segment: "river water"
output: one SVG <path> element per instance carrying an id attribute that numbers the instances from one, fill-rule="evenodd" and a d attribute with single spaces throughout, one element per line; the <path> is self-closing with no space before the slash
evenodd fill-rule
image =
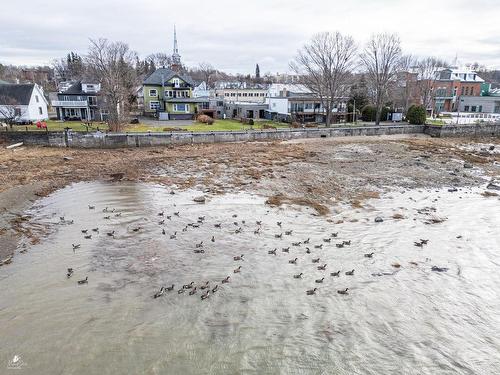
<path id="1" fill-rule="evenodd" d="M 484 198 L 477 189 L 394 192 L 357 209 L 339 205 L 328 219 L 314 215 L 314 211 L 303 207 L 270 208 L 260 196 L 245 194 L 217 196 L 200 205 L 192 201 L 200 192 L 191 191 L 172 193 L 163 187 L 136 183 L 78 183 L 44 198 L 28 213 L 33 217 L 26 226 L 42 224 L 50 229 L 37 244 L 22 247 L 11 265 L 0 268 L 0 374 L 244 374 L 500 374 L 500 201 L 497 197 Z M 216 293 L 201 301 L 202 289 L 193 295 L 176 292 L 191 281 L 196 285 L 219 285 Z M 154 300 L 153 295 L 160 287 L 175 284 L 175 289 Z M 447 268 L 447 272 L 432 272 L 431 266 Z M 352 244 L 339 248 L 335 244 L 350 240 Z M 75 269 L 71 278 L 66 278 L 67 267 Z M 428 239 L 428 245 L 414 246 L 421 239 Z M 316 295 L 306 295 L 307 290 L 317 287 Z M 310 238 L 310 244 L 291 245 Z M 349 287 L 347 296 L 336 292 Z M 89 284 L 76 284 L 87 276 Z M 93 238 L 84 239 L 85 228 Z M 327 263 L 326 272 L 316 266 Z M 405 219 L 393 219 L 394 214 L 401 214 Z M 243 253 L 243 261 L 232 260 Z M 340 278 L 329 274 L 340 270 Z M 241 264 L 240 274 L 232 271 Z M 385 221 L 374 223 L 378 215 Z M 344 273 L 355 269 L 353 277 Z M 301 280 L 292 276 L 303 272 Z M 73 252 L 72 244 L 81 244 Z M 276 247 L 276 255 L 267 254 Z M 220 283 L 228 275 L 229 283 Z M 372 259 L 363 255 L 374 252 Z M 298 264 L 288 264 L 295 257 Z"/>

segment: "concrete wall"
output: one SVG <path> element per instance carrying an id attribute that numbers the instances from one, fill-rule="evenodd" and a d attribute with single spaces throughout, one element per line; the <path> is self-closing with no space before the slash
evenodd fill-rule
<path id="1" fill-rule="evenodd" d="M 186 132 L 156 133 L 105 133 L 97 132 L 93 133 L 73 132 L 0 132 L 0 139 L 10 143 L 23 142 L 28 145 L 36 145 L 56 147 L 97 148 L 141 147 L 183 144 L 258 141 L 282 140 L 308 138 L 358 136 L 373 136 L 403 134 L 420 134 L 424 133 L 436 137 L 449 137 L 462 136 L 467 137 L 500 135 L 500 124 L 484 124 L 482 125 L 450 125 L 446 126 L 420 125 L 392 125 L 352 127 L 318 128 L 248 131 L 190 133 Z"/>

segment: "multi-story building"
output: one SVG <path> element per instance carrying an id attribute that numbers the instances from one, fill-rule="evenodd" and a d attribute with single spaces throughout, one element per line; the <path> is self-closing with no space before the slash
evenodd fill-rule
<path id="1" fill-rule="evenodd" d="M 255 87 L 244 87 L 232 87 L 220 88 L 216 89 L 216 97 L 223 100 L 227 103 L 243 102 L 258 103 L 264 103 L 266 99 L 268 92 L 267 88 L 263 86 Z"/>
<path id="2" fill-rule="evenodd" d="M 107 111 L 101 107 L 103 107 L 101 98 L 99 96 L 100 88 L 100 84 L 94 83 L 83 83 L 79 81 L 74 83 L 67 88 L 57 93 L 57 100 L 53 100 L 51 104 L 55 110 L 57 115 L 57 119 L 61 120 L 78 121 L 105 121 L 107 117 Z"/>
<path id="3" fill-rule="evenodd" d="M 42 88 L 36 84 L 0 84 L 0 122 L 19 123 L 29 123 L 48 119 L 47 101 Z"/>
<path id="4" fill-rule="evenodd" d="M 484 82 L 484 80 L 478 76 L 476 72 L 462 69 L 445 69 L 436 73 L 438 78 L 432 83 L 433 91 L 433 105 L 435 113 L 457 111 L 462 97 L 480 97 L 482 91 L 481 87 Z"/>

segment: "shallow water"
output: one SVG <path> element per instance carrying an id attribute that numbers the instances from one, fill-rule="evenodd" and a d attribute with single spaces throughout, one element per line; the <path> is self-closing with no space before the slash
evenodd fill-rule
<path id="1" fill-rule="evenodd" d="M 203 205 L 191 201 L 199 192 L 189 191 L 172 195 L 165 188 L 144 184 L 79 183 L 41 200 L 31 211 L 32 223 L 48 224 L 51 232 L 24 254 L 17 254 L 12 265 L 0 268 L 0 373 L 53 374 L 179 374 L 202 373 L 233 374 L 301 373 L 354 374 L 496 374 L 500 372 L 500 200 L 480 196 L 477 190 L 395 192 L 360 210 L 339 206 L 329 222 L 303 207 L 269 208 L 261 197 L 243 194 L 215 197 Z M 188 282 L 219 284 L 219 291 L 202 302 L 200 290 L 196 295 L 178 294 L 177 289 Z M 155 300 L 151 297 L 161 286 L 175 284 L 175 290 Z M 22 359 L 21 369 L 9 370 L 15 354 Z M 199 228 L 182 229 L 189 223 L 196 223 L 199 216 L 206 216 Z M 320 272 L 312 259 L 318 257 L 329 266 Z M 439 224 L 425 224 L 431 216 L 447 219 Z M 422 249 L 412 243 L 421 238 L 430 240 Z M 204 254 L 194 254 L 198 242 L 204 241 Z M 433 265 L 449 268 L 445 273 L 430 271 Z M 330 244 L 322 241 L 334 232 L 339 234 Z M 338 248 L 334 244 L 349 239 L 352 245 Z M 255 234 L 256 220 L 262 220 L 261 234 Z M 81 229 L 88 229 L 93 238 L 84 239 Z M 66 279 L 67 267 L 75 268 L 73 277 Z M 317 295 L 307 296 L 306 290 L 318 287 Z M 391 218 L 394 212 L 406 216 L 402 221 Z M 311 238 L 311 245 L 290 245 Z M 233 261 L 233 257 L 244 253 L 244 261 Z M 339 278 L 329 276 L 336 270 L 343 270 Z M 88 275 L 89 285 L 76 285 Z M 230 283 L 221 285 L 220 281 L 230 274 Z M 373 223 L 376 216 L 384 217 L 383 223 Z M 294 274 L 304 272 L 303 279 L 293 279 Z M 354 276 L 346 276 L 344 272 L 355 268 Z M 104 207 L 117 210 L 112 213 L 102 213 Z M 349 287 L 348 296 L 336 293 Z M 292 235 L 274 236 L 292 229 Z M 59 221 L 61 215 L 75 224 Z M 278 247 L 276 257 L 267 253 Z M 82 245 L 73 252 L 71 243 Z M 297 265 L 287 263 L 297 256 Z M 241 264 L 241 274 L 232 273 Z M 96 205 L 96 210 L 89 210 L 87 204 Z M 289 255 L 280 250 L 290 246 Z M 373 259 L 363 256 L 374 251 Z M 314 282 L 324 276 L 322 285 Z M 105 233 L 114 230 L 114 238 Z M 177 239 L 169 239 L 176 230 Z M 304 253 L 307 246 L 313 254 Z M 157 216 L 164 209 L 165 217 Z"/>

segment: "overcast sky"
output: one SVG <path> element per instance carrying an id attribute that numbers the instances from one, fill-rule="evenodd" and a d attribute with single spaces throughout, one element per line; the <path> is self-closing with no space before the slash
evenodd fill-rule
<path id="1" fill-rule="evenodd" d="M 12 1 L 4 0 L 0 14 L 0 62 L 25 65 L 48 64 L 53 58 L 65 56 L 70 50 L 82 54 L 86 52 L 89 38 L 103 37 L 126 42 L 142 57 L 154 52 L 172 53 L 173 35 L 173 23 L 177 25 L 179 47 L 183 63 L 191 67 L 205 60 L 218 69 L 233 73 L 249 73 L 254 71 L 256 62 L 261 66 L 261 73 L 289 71 L 288 65 L 298 49 L 315 33 L 323 31 L 339 31 L 353 36 L 362 47 L 371 34 L 386 31 L 400 33 L 404 52 L 416 55 L 436 55 L 453 62 L 457 55 L 459 63 L 478 62 L 492 68 L 500 68 L 500 0 L 275 0 L 180 0 L 48 0 L 36 0 Z"/>

